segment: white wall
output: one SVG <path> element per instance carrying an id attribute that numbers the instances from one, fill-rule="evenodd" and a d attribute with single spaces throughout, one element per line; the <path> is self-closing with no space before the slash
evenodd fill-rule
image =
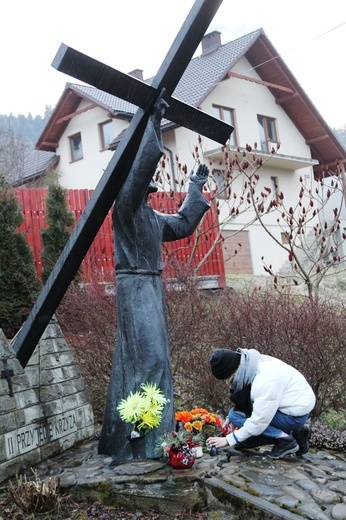
<path id="1" fill-rule="evenodd" d="M 239 147 L 244 147 L 248 144 L 253 147 L 260 139 L 257 115 L 262 115 L 276 119 L 276 128 L 281 145 L 278 154 L 293 157 L 298 157 L 310 160 L 311 156 L 310 148 L 306 145 L 305 140 L 282 108 L 278 105 L 267 87 L 256 83 L 236 78 L 230 78 L 221 82 L 213 91 L 203 103 L 203 111 L 212 112 L 212 104 L 218 104 L 235 110 L 235 123 Z M 299 181 L 300 175 L 309 183 L 313 178 L 313 173 L 311 165 L 294 171 L 280 168 L 275 164 L 279 161 L 271 159 L 266 166 L 259 170 L 260 179 L 256 189 L 259 193 L 265 186 L 272 187 L 271 175 L 279 178 L 279 190 L 284 193 L 284 202 L 287 207 L 296 205 L 300 186 Z M 248 227 L 253 270 L 254 274 L 259 275 L 265 274 L 261 258 L 264 257 L 267 263 L 278 269 L 286 262 L 288 255 L 269 235 L 258 222 Z M 277 224 L 277 218 L 281 212 L 279 207 L 278 211 L 264 216 L 263 220 L 271 233 L 281 242 L 281 230 Z M 254 215 L 254 211 L 248 211 L 231 222 L 224 228 L 230 230 L 241 229 L 249 223 Z M 260 79 L 247 60 L 243 57 L 232 70 L 237 73 Z M 220 216 L 221 223 L 226 217 L 229 210 L 227 204 L 223 204 Z M 233 190 L 239 195 L 241 191 L 240 182 L 236 181 L 233 185 Z M 205 141 L 204 146 L 213 146 L 213 143 Z"/>
<path id="2" fill-rule="evenodd" d="M 113 154 L 113 152 L 106 150 L 102 152 L 98 125 L 103 122 L 109 120 L 107 111 L 98 107 L 87 111 L 73 118 L 62 136 L 59 143 L 59 147 L 56 152 L 60 157 L 59 169 L 62 173 L 60 178 L 60 182 L 65 188 L 72 189 L 94 189 L 99 181 Z M 71 163 L 69 136 L 81 132 L 83 151 L 83 159 Z M 114 131 L 114 137 L 119 134 L 122 130 L 128 126 L 128 122 L 118 119 L 113 119 Z M 91 105 L 89 101 L 83 100 L 77 109 L 79 110 Z"/>

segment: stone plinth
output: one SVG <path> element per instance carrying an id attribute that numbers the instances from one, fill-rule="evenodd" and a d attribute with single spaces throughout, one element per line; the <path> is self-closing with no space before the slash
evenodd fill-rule
<path id="1" fill-rule="evenodd" d="M 52 456 L 62 452 L 79 442 L 92 436 L 94 431 L 93 413 L 83 379 L 56 320 L 52 319 L 45 331 L 27 367 L 23 370 L 9 342 L 0 330 L 0 482 Z"/>

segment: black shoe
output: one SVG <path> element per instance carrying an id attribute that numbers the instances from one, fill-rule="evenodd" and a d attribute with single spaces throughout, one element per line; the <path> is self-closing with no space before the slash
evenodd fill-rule
<path id="1" fill-rule="evenodd" d="M 287 455 L 295 453 L 299 451 L 299 446 L 295 439 L 290 436 L 286 436 L 288 437 L 277 438 L 273 447 L 270 452 L 265 452 L 267 456 L 273 459 L 279 459 Z"/>
<path id="2" fill-rule="evenodd" d="M 299 450 L 297 451 L 297 455 L 302 455 L 306 454 L 309 450 L 309 441 L 311 434 L 311 427 L 306 424 L 294 432 L 292 434 L 294 438 L 297 442 L 299 446 Z"/>

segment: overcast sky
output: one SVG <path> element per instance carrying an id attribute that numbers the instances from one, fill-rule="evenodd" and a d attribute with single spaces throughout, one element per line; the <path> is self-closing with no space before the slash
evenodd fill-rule
<path id="1" fill-rule="evenodd" d="M 43 115 L 45 105 L 55 106 L 63 91 L 66 82 L 78 82 L 50 66 L 61 42 L 126 73 L 136 68 L 143 69 L 145 79 L 155 74 L 194 2 L 190 0 L 101 0 L 97 2 L 87 2 L 79 0 L 62 0 L 53 3 L 41 0 L 8 0 L 1 6 L 0 55 L 1 85 L 0 96 L 0 114 L 22 114 Z M 346 103 L 345 99 L 346 71 L 345 57 L 346 39 L 346 0 L 329 0 L 326 4 L 312 0 L 293 0 L 284 3 L 280 2 L 247 0 L 243 2 L 224 0 L 208 30 L 220 30 L 223 44 L 262 27 L 269 39 L 327 123 L 332 127 L 341 128 L 346 124 Z"/>

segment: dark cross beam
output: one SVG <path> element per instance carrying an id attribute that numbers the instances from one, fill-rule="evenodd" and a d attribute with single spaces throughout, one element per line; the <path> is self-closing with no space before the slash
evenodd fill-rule
<path id="1" fill-rule="evenodd" d="M 205 135 L 222 144 L 226 142 L 232 131 L 232 127 L 185 104 L 171 97 L 173 92 L 219 7 L 223 0 L 196 0 L 192 8 L 150 86 L 117 71 L 63 45 L 61 46 L 53 63 L 54 67 L 92 85 L 140 106 L 132 120 L 125 134 L 102 176 L 63 250 L 56 264 L 23 326 L 13 340 L 12 345 L 22 366 L 25 367 L 50 320 L 58 306 L 102 224 L 130 170 L 140 143 L 154 103 L 164 88 L 165 98 L 170 106 L 167 117 L 174 122 L 185 125 L 196 132 Z"/>
<path id="2" fill-rule="evenodd" d="M 55 68 L 86 83 L 91 84 L 101 90 L 125 100 L 145 110 L 152 107 L 157 98 L 160 85 L 156 88 L 134 77 L 114 69 L 62 43 L 52 64 Z M 170 105 L 165 112 L 165 118 L 179 125 L 194 131 L 198 129 L 201 134 L 213 140 L 223 144 L 227 141 L 232 130 L 230 125 L 203 112 L 177 99 L 170 95 L 176 85 L 176 81 L 173 85 L 165 82 L 165 98 Z"/>

